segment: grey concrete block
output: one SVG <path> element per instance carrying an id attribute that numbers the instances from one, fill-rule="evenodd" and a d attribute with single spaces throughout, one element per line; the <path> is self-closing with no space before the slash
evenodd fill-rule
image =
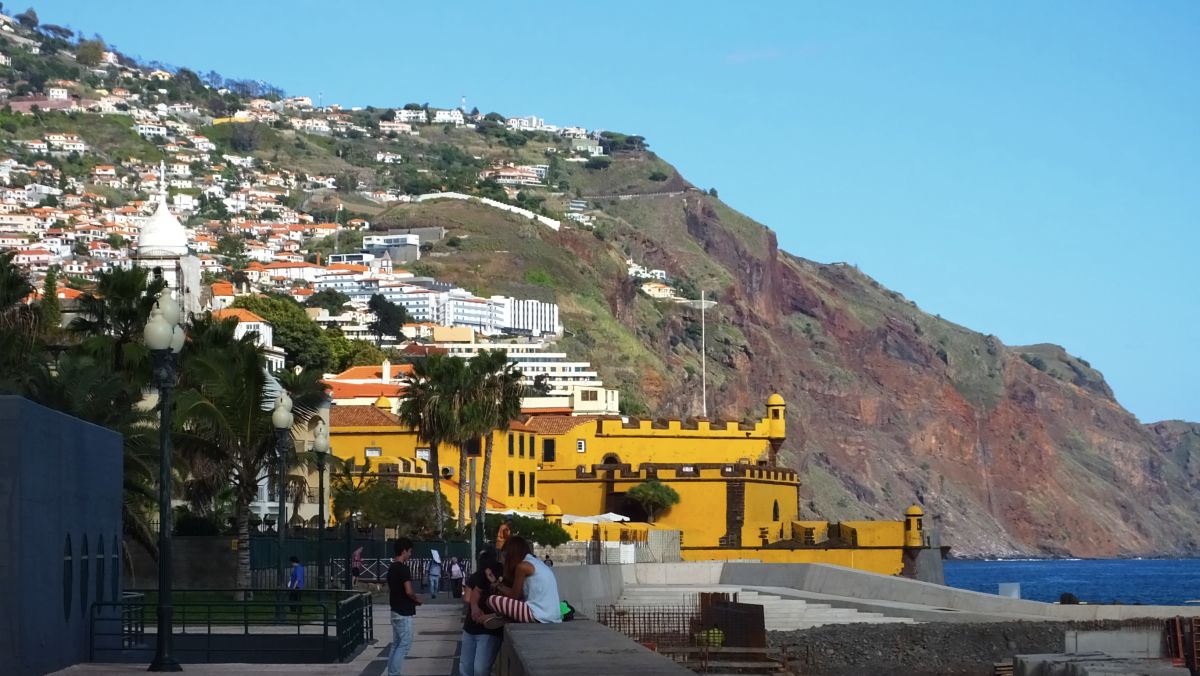
<path id="1" fill-rule="evenodd" d="M 0 445 L 0 466 L 6 468 L 0 477 L 0 674 L 44 674 L 88 659 L 89 615 L 94 602 L 111 601 L 120 594 L 122 470 L 122 437 L 116 433 L 13 396 L 0 396 L 0 427 L 5 439 Z"/>

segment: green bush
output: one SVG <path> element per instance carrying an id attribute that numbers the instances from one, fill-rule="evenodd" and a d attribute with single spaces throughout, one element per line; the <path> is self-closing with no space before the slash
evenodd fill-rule
<path id="1" fill-rule="evenodd" d="M 1036 355 L 1022 354 L 1021 358 L 1036 369 L 1044 372 L 1047 368 L 1047 364 L 1041 357 Z"/>
<path id="2" fill-rule="evenodd" d="M 606 157 L 591 157 L 584 165 L 585 169 L 598 170 L 602 170 L 608 168 L 612 161 Z"/>
<path id="3" fill-rule="evenodd" d="M 513 514 L 511 525 L 512 534 L 521 536 L 533 543 L 544 546 L 557 547 L 569 541 L 571 536 L 559 525 L 551 523 L 543 519 L 537 519 Z M 485 530 L 489 540 L 493 541 L 503 519 L 503 515 L 489 513 L 485 517 Z"/>
<path id="4" fill-rule="evenodd" d="M 554 280 L 545 270 L 538 270 L 530 270 L 526 272 L 524 277 L 526 282 L 532 284 L 545 287 L 554 287 Z"/>

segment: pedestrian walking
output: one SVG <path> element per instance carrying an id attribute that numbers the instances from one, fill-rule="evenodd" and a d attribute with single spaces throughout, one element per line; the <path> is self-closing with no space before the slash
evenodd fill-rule
<path id="1" fill-rule="evenodd" d="M 453 598 L 459 598 L 462 596 L 463 584 L 465 573 L 463 564 L 458 557 L 453 557 L 450 562 L 451 591 Z"/>
<path id="2" fill-rule="evenodd" d="M 435 548 L 432 552 L 432 561 L 429 568 L 429 585 L 431 597 L 435 599 L 440 588 L 441 576 L 442 571 L 441 558 L 439 551 Z"/>
<path id="3" fill-rule="evenodd" d="M 352 587 L 357 587 L 358 583 L 363 571 L 363 547 L 359 546 L 352 554 L 351 559 Z"/>
<path id="4" fill-rule="evenodd" d="M 301 591 L 304 587 L 305 579 L 305 575 L 304 568 L 301 564 L 297 556 L 291 556 L 290 559 L 291 570 L 287 586 L 289 590 L 289 599 L 294 602 L 292 606 L 292 612 L 299 613 L 301 609 L 299 602 L 301 598 Z"/>
<path id="5" fill-rule="evenodd" d="M 412 587 L 412 575 L 407 563 L 412 556 L 413 543 L 409 538 L 400 538 L 395 543 L 393 560 L 387 572 L 393 636 L 391 652 L 388 659 L 387 668 L 387 676 L 400 676 L 403 663 L 412 645 L 413 639 L 413 623 L 417 606 L 422 605 Z"/>

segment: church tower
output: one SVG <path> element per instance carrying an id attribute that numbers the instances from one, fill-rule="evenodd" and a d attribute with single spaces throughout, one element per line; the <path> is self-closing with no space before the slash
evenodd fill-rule
<path id="1" fill-rule="evenodd" d="M 136 252 L 133 259 L 135 265 L 150 270 L 152 277 L 161 277 L 172 291 L 186 318 L 200 311 L 200 292 L 201 280 L 199 259 L 189 251 L 187 231 L 177 218 L 168 209 L 164 162 L 160 166 L 160 191 L 155 198 L 157 205 L 153 214 L 141 227 L 138 235 Z"/>

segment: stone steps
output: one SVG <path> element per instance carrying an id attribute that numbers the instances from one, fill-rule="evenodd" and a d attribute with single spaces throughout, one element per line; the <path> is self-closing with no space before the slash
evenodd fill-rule
<path id="1" fill-rule="evenodd" d="M 680 605 L 688 602 L 690 597 L 703 592 L 737 593 L 738 602 L 763 606 L 766 630 L 785 631 L 810 628 L 833 624 L 854 624 L 913 623 L 911 618 L 889 617 L 877 612 L 862 612 L 852 608 L 838 608 L 826 603 L 816 603 L 798 599 L 792 599 L 727 585 L 702 587 L 701 586 L 633 586 L 626 588 L 618 605 L 641 606 L 663 606 Z"/>

